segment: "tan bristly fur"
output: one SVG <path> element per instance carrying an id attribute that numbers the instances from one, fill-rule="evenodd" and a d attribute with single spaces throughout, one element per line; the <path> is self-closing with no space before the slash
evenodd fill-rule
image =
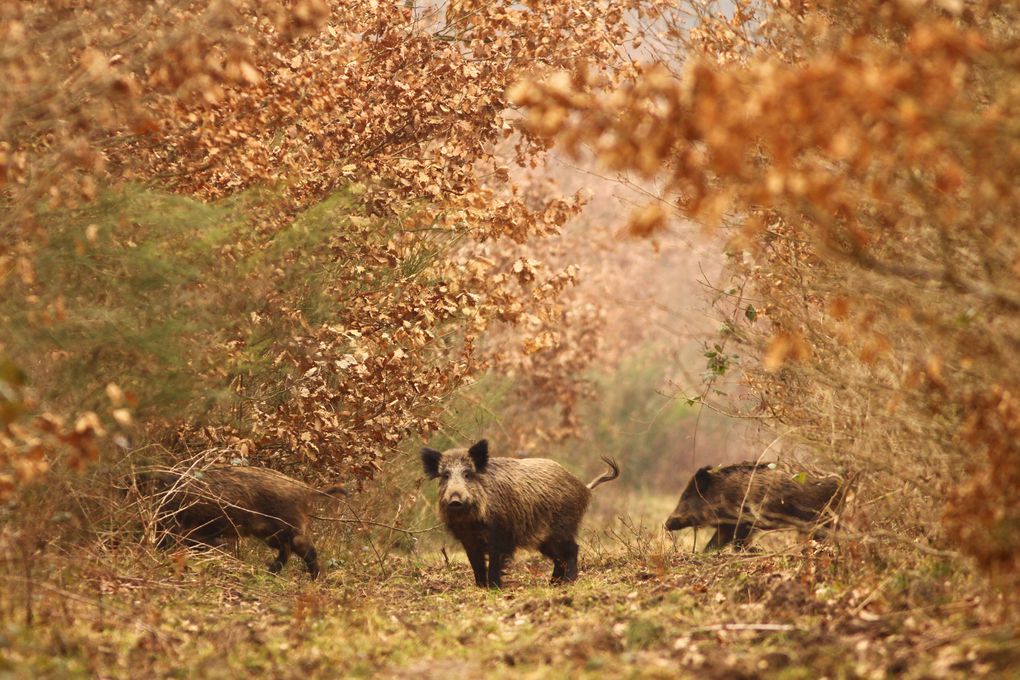
<path id="1" fill-rule="evenodd" d="M 439 479 L 438 514 L 453 535 L 462 542 L 471 562 L 477 584 L 499 587 L 503 563 L 519 547 L 536 548 L 554 561 L 553 581 L 576 579 L 577 532 L 591 498 L 592 489 L 619 476 L 619 468 L 612 460 L 604 458 L 610 469 L 586 485 L 553 460 L 538 458 L 489 458 L 487 441 L 483 440 L 468 449 L 453 449 L 442 453 L 423 448 L 422 458 L 426 474 Z"/>
<path id="2" fill-rule="evenodd" d="M 153 486 L 160 506 L 160 526 L 165 533 L 161 545 L 165 546 L 172 534 L 192 544 L 220 545 L 248 535 L 258 538 L 280 552 L 269 568 L 275 572 L 281 570 L 293 551 L 303 558 L 310 574 L 315 578 L 319 571 L 317 556 L 309 531 L 309 514 L 314 499 L 343 492 L 342 487 L 333 486 L 321 491 L 273 470 L 254 467 L 232 466 L 207 469 L 195 472 L 161 471 L 151 474 L 146 484 Z"/>

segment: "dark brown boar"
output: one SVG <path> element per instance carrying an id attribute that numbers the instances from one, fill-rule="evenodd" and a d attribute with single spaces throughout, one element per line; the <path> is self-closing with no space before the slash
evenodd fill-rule
<path id="1" fill-rule="evenodd" d="M 824 534 L 842 500 L 844 487 L 837 478 L 809 479 L 783 471 L 770 464 L 742 463 L 714 468 L 710 466 L 699 469 L 685 488 L 675 509 L 664 525 L 668 531 L 674 531 L 689 527 L 711 526 L 717 529 L 705 551 L 723 547 L 732 542 L 737 549 L 743 548 L 754 529 L 772 529 L 795 528 L 804 533 Z"/>
<path id="2" fill-rule="evenodd" d="M 176 471 L 161 471 L 150 476 L 147 485 L 154 488 L 159 507 L 156 526 L 161 533 L 160 547 L 167 547 L 175 537 L 190 545 L 221 546 L 235 541 L 244 535 L 260 539 L 279 553 L 268 569 L 273 573 L 279 573 L 293 552 L 304 560 L 311 578 L 315 579 L 320 572 L 316 551 L 309 532 L 309 511 L 317 497 L 346 494 L 339 484 L 319 490 L 273 470 L 257 467 L 231 466 L 184 472 Z"/>
<path id="3" fill-rule="evenodd" d="M 553 460 L 537 458 L 518 459 L 499 457 L 490 458 L 487 440 L 481 440 L 468 449 L 455 449 L 442 452 L 427 448 L 422 449 L 421 456 L 427 477 L 439 479 L 438 514 L 448 529 L 464 546 L 478 586 L 500 588 L 503 567 L 517 548 L 534 548 L 553 561 L 552 583 L 572 581 L 577 578 L 577 531 L 590 501 L 592 488 L 619 477 L 619 467 L 611 458 L 602 457 L 610 469 L 586 485 Z"/>

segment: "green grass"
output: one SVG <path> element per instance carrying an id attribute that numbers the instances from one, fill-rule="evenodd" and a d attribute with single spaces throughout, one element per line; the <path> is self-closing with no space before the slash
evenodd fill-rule
<path id="1" fill-rule="evenodd" d="M 365 257 L 393 237 L 399 225 L 379 219 L 351 219 L 364 210 L 349 191 L 340 191 L 283 224 L 267 226 L 263 211 L 275 200 L 271 192 L 250 192 L 210 204 L 137 186 L 107 191 L 84 209 L 55 212 L 42 218 L 47 238 L 33 249 L 34 280 L 28 284 L 15 275 L 0 281 L 0 325 L 13 331 L 3 337 L 3 356 L 27 374 L 33 390 L 52 410 L 100 410 L 108 405 L 103 389 L 110 380 L 138 396 L 135 418 L 231 419 L 238 394 L 230 385 L 240 375 L 252 394 L 276 393 L 291 369 L 277 359 L 283 350 L 295 351 L 293 337 L 305 333 L 300 324 L 340 323 L 346 312 L 339 303 L 361 288 L 392 286 L 409 272 Z M 409 256 L 415 276 L 441 253 L 436 244 L 422 243 L 423 252 Z M 359 264 L 365 264 L 365 276 L 350 273 Z M 300 323 L 293 314 L 280 314 L 281 309 L 300 311 Z"/>
<path id="2" fill-rule="evenodd" d="M 964 573 L 948 577 L 954 596 L 943 602 L 927 602 L 922 591 L 904 595 L 889 574 L 876 573 L 871 565 L 853 562 L 848 546 L 787 544 L 783 552 L 695 555 L 658 535 L 648 538 L 649 552 L 634 556 L 605 536 L 589 533 L 582 547 L 580 581 L 568 586 L 548 585 L 549 562 L 534 553 L 521 553 L 510 566 L 501 592 L 476 589 L 460 549 L 446 540 L 412 551 L 373 556 L 362 542 L 319 541 L 322 554 L 338 563 L 314 584 L 295 562 L 276 578 L 263 569 L 270 551 L 249 541 L 237 556 L 183 552 L 165 555 L 133 546 L 68 559 L 36 589 L 31 626 L 24 623 L 23 600 L 7 601 L 0 636 L 0 677 L 297 677 L 602 678 L 606 677 L 813 678 L 971 676 L 1007 677 L 1020 669 L 1017 641 L 1008 628 L 973 624 L 984 615 L 967 602 L 980 590 Z M 925 560 L 911 559 L 911 579 L 935 578 Z M 738 630 L 719 630 L 721 624 L 737 624 Z M 448 560 L 435 546 L 445 544 Z"/>

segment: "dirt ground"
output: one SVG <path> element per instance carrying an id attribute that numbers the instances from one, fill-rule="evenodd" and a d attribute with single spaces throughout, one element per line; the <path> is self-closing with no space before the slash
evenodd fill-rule
<path id="1" fill-rule="evenodd" d="M 49 573 L 34 573 L 6 589 L 0 644 L 0 677 L 275 677 L 506 678 L 651 677 L 745 678 L 1020 677 L 1020 648 L 1015 629 L 1004 623 L 996 595 L 945 559 L 906 549 L 848 540 L 827 543 L 764 540 L 756 553 L 691 553 L 688 543 L 617 521 L 617 526 L 587 533 L 582 544 L 580 580 L 570 586 L 549 586 L 550 563 L 535 553 L 520 552 L 508 570 L 503 591 L 475 588 L 463 553 L 446 540 L 381 552 L 375 543 L 320 544 L 326 572 L 314 583 L 296 562 L 276 578 L 265 571 L 269 550 L 248 540 L 237 554 L 156 551 L 127 544 L 102 552 L 82 548 L 47 560 Z"/>

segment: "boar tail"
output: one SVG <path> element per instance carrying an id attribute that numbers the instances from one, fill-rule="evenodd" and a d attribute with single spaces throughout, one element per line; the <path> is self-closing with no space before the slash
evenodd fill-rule
<path id="1" fill-rule="evenodd" d="M 614 459 L 606 456 L 602 456 L 601 459 L 609 466 L 610 470 L 603 473 L 587 485 L 588 489 L 593 489 L 602 484 L 617 479 L 620 474 L 620 470 L 619 466 Z"/>
<path id="2" fill-rule="evenodd" d="M 349 495 L 345 488 L 339 484 L 335 484 L 317 489 L 319 493 L 335 497 L 345 496 Z"/>

